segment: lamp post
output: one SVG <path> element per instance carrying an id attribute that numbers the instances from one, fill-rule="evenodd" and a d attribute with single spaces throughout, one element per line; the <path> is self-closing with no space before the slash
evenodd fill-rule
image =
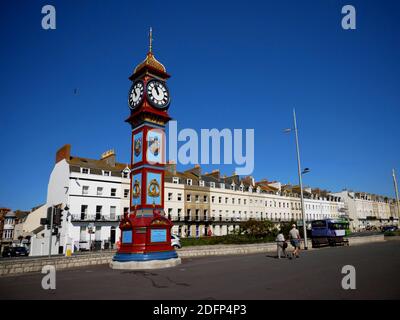
<path id="1" fill-rule="evenodd" d="M 395 171 L 395 169 L 393 169 L 392 172 L 394 184 L 396 198 L 397 212 L 398 223 L 399 225 L 400 217 L 400 208 L 399 197 L 397 181 Z"/>
<path id="2" fill-rule="evenodd" d="M 303 190 L 302 175 L 309 172 L 310 170 L 309 168 L 305 168 L 303 172 L 301 169 L 300 152 L 299 148 L 298 133 L 296 116 L 295 109 L 293 109 L 293 113 L 294 127 L 296 143 L 297 160 L 298 168 L 298 173 L 300 189 L 301 202 L 302 220 L 303 224 L 304 240 L 304 249 L 306 250 L 308 249 L 307 232 L 306 224 L 305 211 L 304 199 Z M 290 133 L 293 129 L 285 129 L 284 132 L 286 133 Z"/>

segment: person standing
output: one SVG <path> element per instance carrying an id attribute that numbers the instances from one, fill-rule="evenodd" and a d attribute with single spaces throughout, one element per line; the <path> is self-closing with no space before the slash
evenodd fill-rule
<path id="1" fill-rule="evenodd" d="M 287 255 L 286 250 L 287 244 L 284 236 L 281 230 L 278 234 L 275 240 L 277 244 L 277 258 L 280 259 L 281 259 L 281 254 L 283 254 L 287 259 Z"/>
<path id="2" fill-rule="evenodd" d="M 301 239 L 300 234 L 294 223 L 292 226 L 292 228 L 289 233 L 290 242 L 293 247 L 294 247 L 293 256 L 294 257 L 299 258 L 300 245 L 300 241 Z"/>

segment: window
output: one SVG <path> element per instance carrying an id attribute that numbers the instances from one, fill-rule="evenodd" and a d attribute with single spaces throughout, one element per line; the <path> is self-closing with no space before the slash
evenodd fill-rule
<path id="1" fill-rule="evenodd" d="M 111 172 L 109 171 L 103 170 L 103 176 L 110 176 L 111 174 Z"/>
<path id="2" fill-rule="evenodd" d="M 231 186 L 231 190 L 235 190 L 235 185 L 232 184 Z"/>
<path id="3" fill-rule="evenodd" d="M 244 200 L 244 205 L 246 205 L 246 201 L 247 202 L 245 198 Z"/>
<path id="4" fill-rule="evenodd" d="M 91 171 L 87 168 L 81 168 L 81 173 L 84 174 L 89 174 L 90 172 Z"/>
<path id="5" fill-rule="evenodd" d="M 125 171 L 123 172 L 122 173 L 122 177 L 124 178 L 128 178 L 129 173 Z"/>
<path id="6" fill-rule="evenodd" d="M 96 220 L 100 220 L 101 218 L 102 210 L 102 206 L 96 206 Z"/>
<path id="7" fill-rule="evenodd" d="M 199 186 L 204 187 L 205 186 L 205 182 L 201 180 L 199 182 Z"/>
<path id="8" fill-rule="evenodd" d="M 238 202 L 239 206 L 241 203 L 241 199 L 239 197 Z"/>
<path id="9" fill-rule="evenodd" d="M 187 194 L 187 202 L 191 202 L 191 194 Z"/>
<path id="10" fill-rule="evenodd" d="M 207 195 L 204 195 L 203 198 L 203 202 L 206 203 L 208 202 L 208 199 Z"/>
<path id="11" fill-rule="evenodd" d="M 178 201 L 182 201 L 182 194 L 180 193 L 177 194 L 177 199 Z"/>
<path id="12" fill-rule="evenodd" d="M 199 225 L 196 225 L 196 237 L 199 237 Z"/>
<path id="13" fill-rule="evenodd" d="M 221 205 L 222 201 L 222 197 L 219 197 L 218 200 L 218 201 Z"/>
<path id="14" fill-rule="evenodd" d="M 88 195 L 89 190 L 89 186 L 82 186 L 82 195 Z"/>
<path id="15" fill-rule="evenodd" d="M 214 203 L 215 201 L 215 196 L 212 196 L 211 198 L 211 202 Z"/>
<path id="16" fill-rule="evenodd" d="M 199 195 L 195 195 L 195 202 L 198 203 L 199 201 Z"/>
<path id="17" fill-rule="evenodd" d="M 228 198 L 226 196 L 225 198 L 225 204 L 229 203 L 228 202 Z"/>
<path id="18" fill-rule="evenodd" d="M 116 208 L 115 206 L 111 206 L 110 209 L 110 218 L 111 220 L 115 220 L 116 218 Z"/>
<path id="19" fill-rule="evenodd" d="M 85 220 L 87 216 L 87 214 L 88 206 L 86 205 L 81 205 L 81 220 Z"/>
<path id="20" fill-rule="evenodd" d="M 97 195 L 100 196 L 103 194 L 103 187 L 97 187 Z"/>
<path id="21" fill-rule="evenodd" d="M 124 189 L 124 198 L 128 198 L 129 194 L 129 189 Z"/>
<path id="22" fill-rule="evenodd" d="M 172 193 L 168 193 L 168 201 L 172 201 Z"/>
<path id="23" fill-rule="evenodd" d="M 182 210 L 180 207 L 177 212 L 178 212 L 177 220 L 180 221 L 181 217 L 181 214 Z"/>
<path id="24" fill-rule="evenodd" d="M 175 184 L 179 184 L 179 178 L 177 177 L 173 177 L 173 183 Z"/>
<path id="25" fill-rule="evenodd" d="M 129 212 L 129 208 L 128 207 L 124 207 L 123 209 L 123 213 L 126 214 L 130 213 Z"/>
<path id="26" fill-rule="evenodd" d="M 116 188 L 111 188 L 111 196 L 114 197 L 116 196 Z"/>
<path id="27" fill-rule="evenodd" d="M 232 198 L 232 204 L 235 204 L 235 198 Z"/>
<path id="28" fill-rule="evenodd" d="M 215 182 L 210 182 L 210 187 L 215 188 Z"/>
<path id="29" fill-rule="evenodd" d="M 225 189 L 225 184 L 224 183 L 220 183 L 220 188 Z"/>
<path id="30" fill-rule="evenodd" d="M 195 217 L 196 221 L 199 221 L 199 211 L 201 210 L 197 209 L 195 211 Z"/>
<path id="31" fill-rule="evenodd" d="M 187 185 L 190 185 L 191 187 L 192 183 L 192 179 L 187 179 Z"/>

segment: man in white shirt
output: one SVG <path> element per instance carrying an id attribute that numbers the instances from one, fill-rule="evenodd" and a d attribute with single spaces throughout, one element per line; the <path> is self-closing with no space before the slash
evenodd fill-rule
<path id="1" fill-rule="evenodd" d="M 289 236 L 291 245 L 295 248 L 293 252 L 293 257 L 299 258 L 300 242 L 301 239 L 300 234 L 294 223 L 292 226 L 292 228 L 289 233 Z"/>

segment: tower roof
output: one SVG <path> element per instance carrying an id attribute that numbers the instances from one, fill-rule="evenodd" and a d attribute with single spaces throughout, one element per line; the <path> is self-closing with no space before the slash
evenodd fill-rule
<path id="1" fill-rule="evenodd" d="M 144 61 L 137 66 L 134 70 L 134 74 L 144 67 L 149 66 L 159 71 L 166 73 L 166 69 L 163 64 L 158 61 L 155 57 L 152 51 L 152 43 L 153 39 L 152 36 L 152 28 L 150 28 L 149 37 L 149 50 Z"/>
<path id="2" fill-rule="evenodd" d="M 150 51 L 149 51 L 146 56 L 145 60 L 141 63 L 134 69 L 134 73 L 138 72 L 141 69 L 147 66 L 149 66 L 159 71 L 166 73 L 166 69 L 163 64 L 158 61 L 154 56 L 154 54 Z"/>

